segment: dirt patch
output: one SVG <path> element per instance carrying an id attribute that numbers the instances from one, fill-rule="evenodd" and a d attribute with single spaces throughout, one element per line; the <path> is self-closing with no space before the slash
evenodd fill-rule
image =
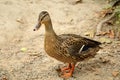
<path id="1" fill-rule="evenodd" d="M 47 55 L 44 50 L 44 27 L 40 27 L 42 28 L 37 32 L 32 31 L 37 21 L 38 15 L 41 11 L 45 10 L 49 12 L 52 19 L 53 24 L 55 32 L 58 34 L 71 33 L 84 35 L 85 32 L 91 30 L 96 29 L 96 25 L 99 21 L 100 19 L 96 17 L 97 15 L 96 13 L 102 9 L 106 3 L 104 0 L 85 0 L 81 3 L 75 4 L 75 0 L 65 0 L 67 1 L 61 0 L 52 0 L 48 1 L 42 0 L 21 0 L 17 1 L 13 0 L 1 0 L 0 3 L 0 56 L 0 80 L 63 80 L 63 79 L 59 77 L 56 70 L 55 69 L 60 65 L 64 65 L 63 63 L 56 60 L 48 56 Z M 120 80 L 120 59 L 119 61 L 120 56 L 120 52 L 119 48 L 120 46 L 120 42 L 113 41 L 113 43 L 107 45 L 103 44 L 104 48 L 98 52 L 98 55 L 94 58 L 88 61 L 80 62 L 76 67 L 75 71 L 73 75 L 74 76 L 67 80 Z M 21 48 L 26 48 L 26 50 L 21 52 Z"/>

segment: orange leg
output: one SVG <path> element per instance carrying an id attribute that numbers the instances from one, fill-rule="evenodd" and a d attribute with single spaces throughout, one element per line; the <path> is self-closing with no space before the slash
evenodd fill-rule
<path id="1" fill-rule="evenodd" d="M 61 72 L 67 72 L 65 71 L 70 70 L 71 66 L 71 63 L 69 63 L 68 66 L 61 68 Z"/>
<path id="2" fill-rule="evenodd" d="M 69 63 L 70 64 L 66 67 L 61 69 L 61 73 L 62 73 L 61 77 L 66 78 L 68 78 L 72 76 L 75 66 L 75 64 Z"/>

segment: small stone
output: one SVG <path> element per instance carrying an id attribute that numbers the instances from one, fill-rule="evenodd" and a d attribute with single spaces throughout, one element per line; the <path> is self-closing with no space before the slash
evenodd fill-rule
<path id="1" fill-rule="evenodd" d="M 113 77 L 117 77 L 119 73 L 119 71 L 113 71 L 112 73 Z"/>
<path id="2" fill-rule="evenodd" d="M 24 23 L 23 19 L 16 19 L 16 21 L 22 24 L 24 24 Z"/>
<path id="3" fill-rule="evenodd" d="M 76 0 L 75 3 L 75 4 L 82 3 L 82 0 Z"/>

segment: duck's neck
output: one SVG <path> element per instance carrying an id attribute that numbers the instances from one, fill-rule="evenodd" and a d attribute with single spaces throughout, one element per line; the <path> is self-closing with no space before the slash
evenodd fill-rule
<path id="1" fill-rule="evenodd" d="M 56 34 L 53 29 L 51 20 L 50 20 L 44 24 L 45 26 L 45 35 L 55 35 L 56 37 Z"/>

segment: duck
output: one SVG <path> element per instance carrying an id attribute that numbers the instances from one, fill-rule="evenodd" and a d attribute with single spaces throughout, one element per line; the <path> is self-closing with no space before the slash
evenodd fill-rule
<path id="1" fill-rule="evenodd" d="M 44 47 L 45 51 L 50 57 L 55 58 L 55 59 L 64 63 L 67 63 L 68 65 L 64 67 L 60 68 L 60 74 L 61 72 L 60 76 L 63 78 L 67 78 L 72 77 L 75 67 L 76 63 L 79 62 L 86 60 L 87 60 L 94 57 L 101 48 L 101 46 L 100 48 L 101 43 L 97 41 L 84 37 L 81 36 L 76 34 L 65 34 L 57 35 L 54 30 L 53 28 L 51 19 L 49 13 L 47 11 L 44 11 L 40 12 L 38 19 L 37 25 L 34 27 L 33 31 L 37 31 L 42 25 L 43 23 L 45 27 L 45 32 Z"/>

